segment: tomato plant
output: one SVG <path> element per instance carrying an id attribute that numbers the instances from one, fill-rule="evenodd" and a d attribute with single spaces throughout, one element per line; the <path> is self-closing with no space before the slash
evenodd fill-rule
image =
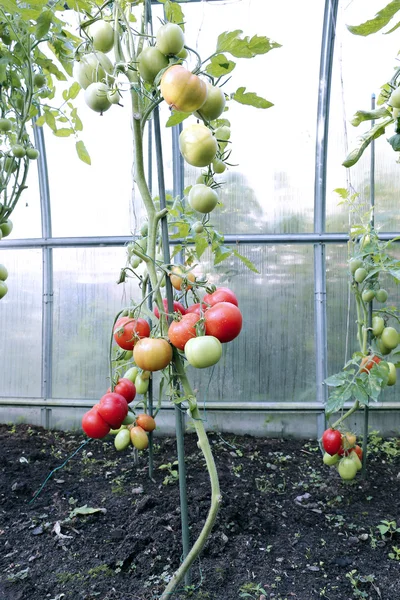
<path id="1" fill-rule="evenodd" d="M 153 417 L 147 414 L 142 413 L 136 416 L 136 424 L 141 427 L 144 431 L 149 432 L 153 432 L 156 428 L 156 423 Z"/>
<path id="2" fill-rule="evenodd" d="M 188 282 L 194 283 L 196 279 L 194 273 L 190 271 L 186 271 L 180 267 L 176 266 L 172 267 L 170 276 L 169 277 L 172 285 L 176 290 L 180 291 L 184 289 L 186 290 L 190 290 L 192 286 Z"/>
<path id="3" fill-rule="evenodd" d="M 136 319 L 129 317 L 121 317 L 116 322 L 114 328 L 114 338 L 117 344 L 122 348 L 126 350 L 132 350 L 139 339 L 149 337 L 150 333 L 150 327 L 146 320 L 141 318 Z"/>
<path id="4" fill-rule="evenodd" d="M 120 394 L 113 392 L 105 394 L 100 400 L 97 410 L 101 417 L 114 429 L 119 428 L 128 413 L 128 405 L 125 397 Z"/>
<path id="5" fill-rule="evenodd" d="M 134 360 L 138 367 L 147 371 L 157 371 L 166 368 L 172 359 L 172 347 L 165 339 L 159 338 L 143 338 L 136 343 L 133 353 Z"/>
<path id="6" fill-rule="evenodd" d="M 238 336 L 242 328 L 242 314 L 238 307 L 229 302 L 219 302 L 207 310 L 205 314 L 205 326 L 206 334 L 218 338 L 220 342 L 225 343 L 230 342 Z"/>
<path id="7" fill-rule="evenodd" d="M 127 403 L 129 403 L 133 401 L 136 395 L 136 388 L 133 382 L 128 378 L 124 377 L 124 378 L 119 379 L 117 383 L 114 388 L 114 392 L 121 395 L 126 399 Z"/>
<path id="8" fill-rule="evenodd" d="M 168 330 L 168 336 L 172 345 L 181 350 L 184 350 L 186 342 L 190 339 L 196 337 L 196 325 L 201 317 L 195 313 L 191 312 L 183 316 L 180 320 L 172 321 Z"/>
<path id="9" fill-rule="evenodd" d="M 160 84 L 161 95 L 170 107 L 178 111 L 189 113 L 198 110 L 204 103 L 207 96 L 207 87 L 204 81 L 181 65 L 174 65 L 167 69 L 162 76 Z M 210 130 L 205 127 L 207 134 L 203 133 L 203 138 L 205 135 L 213 137 Z"/>
<path id="10" fill-rule="evenodd" d="M 98 411 L 98 404 L 91 409 L 83 415 L 82 424 L 82 428 L 89 437 L 97 439 L 100 439 L 104 437 L 108 434 L 110 430 L 110 426 L 102 417 Z"/>
<path id="11" fill-rule="evenodd" d="M 342 446 L 342 436 L 339 430 L 330 428 L 326 430 L 322 436 L 322 445 L 325 451 L 326 452 L 331 455 L 334 455 L 338 453 Z"/>
<path id="12" fill-rule="evenodd" d="M 219 287 L 214 292 L 210 293 L 204 295 L 203 300 L 207 305 L 213 306 L 220 302 L 227 302 L 238 306 L 238 301 L 237 297 L 233 291 L 228 288 L 224 287 Z"/>

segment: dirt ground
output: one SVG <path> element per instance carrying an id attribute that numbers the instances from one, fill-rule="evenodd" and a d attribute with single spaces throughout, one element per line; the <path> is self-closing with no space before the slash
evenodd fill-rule
<path id="1" fill-rule="evenodd" d="M 210 435 L 220 479 L 223 502 L 210 539 L 191 572 L 191 582 L 172 596 L 177 600 L 237 600 L 241 598 L 307 600 L 318 598 L 341 600 L 356 598 L 400 600 L 400 447 L 396 440 L 381 440 L 373 433 L 370 447 L 368 477 L 346 484 L 341 481 L 335 468 L 323 465 L 316 442 L 243 437 L 214 434 Z M 180 561 L 182 552 L 179 488 L 175 475 L 176 446 L 175 439 L 156 437 L 154 451 L 154 480 L 148 476 L 148 451 L 142 452 L 136 465 L 132 451 L 116 452 L 112 437 L 86 444 L 65 466 L 55 471 L 35 500 L 31 501 L 50 471 L 61 465 L 80 445 L 84 438 L 80 433 L 47 431 L 39 427 L 0 425 L 0 600 L 156 600 Z M 186 459 L 190 536 L 193 541 L 201 528 L 209 507 L 210 494 L 208 476 L 193 433 L 186 436 Z"/>

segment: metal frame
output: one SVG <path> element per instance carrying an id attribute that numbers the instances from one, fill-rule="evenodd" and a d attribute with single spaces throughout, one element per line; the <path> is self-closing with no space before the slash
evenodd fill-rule
<path id="1" fill-rule="evenodd" d="M 314 195 L 314 233 L 286 234 L 225 235 L 225 244 L 314 244 L 315 337 L 316 355 L 316 402 L 290 402 L 286 403 L 256 402 L 241 403 L 237 402 L 210 402 L 207 408 L 218 410 L 250 410 L 318 412 L 318 435 L 324 426 L 324 406 L 326 399 L 326 388 L 323 383 L 327 370 L 326 280 L 325 275 L 325 251 L 327 243 L 346 243 L 349 239 L 347 234 L 325 232 L 325 199 L 330 90 L 336 19 L 339 0 L 326 0 L 321 47 L 320 82 L 318 95 L 315 180 Z M 52 399 L 53 280 L 53 269 L 52 254 L 53 248 L 72 247 L 120 247 L 132 240 L 131 236 L 66 237 L 62 238 L 52 237 L 50 196 L 44 138 L 42 128 L 35 128 L 35 142 L 40 152 L 38 165 L 42 221 L 42 237 L 33 239 L 2 240 L 2 247 L 12 249 L 41 248 L 43 257 L 43 292 L 42 311 L 43 315 L 42 338 L 42 398 L 0 398 L 0 406 L 19 406 L 44 407 L 44 425 L 49 426 L 49 413 L 52 407 L 88 408 L 93 403 L 88 399 Z M 183 172 L 177 166 L 174 170 L 175 189 L 183 188 Z M 394 403 L 376 403 L 373 410 L 388 410 L 399 407 Z M 175 165 L 179 165 L 179 151 L 175 142 L 174 147 Z M 393 235 L 387 233 L 379 235 L 382 240 L 391 240 Z M 166 402 L 164 408 L 171 408 Z M 179 243 L 178 239 L 171 243 Z"/>

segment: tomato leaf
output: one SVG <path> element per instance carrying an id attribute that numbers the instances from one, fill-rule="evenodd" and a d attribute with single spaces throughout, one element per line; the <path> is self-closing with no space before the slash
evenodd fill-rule
<path id="1" fill-rule="evenodd" d="M 391 116 L 391 112 L 384 107 L 373 110 L 367 111 L 360 110 L 355 113 L 351 121 L 351 124 L 356 127 L 362 122 L 369 120 L 373 120 L 378 119 L 384 117 Z"/>
<path id="2" fill-rule="evenodd" d="M 165 17 L 168 22 L 174 23 L 179 25 L 184 32 L 184 15 L 181 6 L 177 2 L 173 2 L 169 0 L 165 0 L 164 5 Z"/>
<path id="3" fill-rule="evenodd" d="M 80 140 L 76 142 L 76 150 L 79 158 L 85 163 L 89 165 L 91 165 L 91 159 L 89 153 L 88 153 L 83 141 Z"/>
<path id="4" fill-rule="evenodd" d="M 196 235 L 194 239 L 197 258 L 200 259 L 203 254 L 207 248 L 208 246 L 208 241 L 206 237 L 204 236 Z"/>
<path id="5" fill-rule="evenodd" d="M 171 127 L 177 125 L 182 122 L 187 118 L 193 114 L 191 113 L 187 113 L 173 110 L 170 117 L 169 118 L 166 123 L 166 127 Z"/>
<path id="6" fill-rule="evenodd" d="M 367 393 L 363 385 L 362 386 L 358 380 L 356 380 L 351 389 L 355 399 L 359 401 L 361 405 L 367 405 L 369 400 L 368 394 Z"/>
<path id="7" fill-rule="evenodd" d="M 54 132 L 55 136 L 60 137 L 68 137 L 73 134 L 74 134 L 74 130 L 71 128 L 61 128 L 55 131 Z"/>
<path id="8" fill-rule="evenodd" d="M 359 138 L 357 147 L 350 152 L 345 159 L 342 164 L 347 168 L 351 167 L 358 162 L 366 148 L 368 147 L 371 142 L 379 137 L 385 133 L 385 129 L 387 125 L 394 121 L 392 117 L 389 117 L 378 123 L 374 126 L 367 132 Z"/>
<path id="9" fill-rule="evenodd" d="M 229 247 L 215 244 L 215 247 L 213 248 L 214 256 L 214 265 L 220 264 L 222 262 L 228 258 L 233 254 L 232 250 Z"/>
<path id="10" fill-rule="evenodd" d="M 35 34 L 37 39 L 41 39 L 48 34 L 52 21 L 53 13 L 49 10 L 43 10 L 37 20 L 36 32 Z"/>
<path id="11" fill-rule="evenodd" d="M 353 26 L 347 25 L 348 30 L 352 33 L 356 35 L 367 36 L 377 32 L 387 25 L 392 18 L 400 9 L 400 0 L 392 0 L 388 5 L 376 14 L 374 18 L 363 23 L 357 26 Z"/>
<path id="12" fill-rule="evenodd" d="M 257 108 L 261 108 L 265 109 L 273 106 L 273 103 L 272 103 L 252 92 L 245 92 L 246 88 L 244 87 L 240 87 L 232 95 L 231 93 L 231 98 L 241 104 L 253 106 Z"/>
<path id="13" fill-rule="evenodd" d="M 39 127 L 44 125 L 46 122 L 46 120 L 45 115 L 41 115 L 35 122 L 35 126 Z"/>
<path id="14" fill-rule="evenodd" d="M 388 143 L 392 146 L 393 150 L 398 151 L 400 151 L 400 134 L 394 134 L 394 135 L 387 139 Z"/>
<path id="15" fill-rule="evenodd" d="M 347 378 L 345 373 L 338 373 L 327 378 L 324 382 L 327 385 L 333 387 L 338 387 L 342 386 L 344 382 Z"/>
<path id="16" fill-rule="evenodd" d="M 246 257 L 240 254 L 237 250 L 233 250 L 233 255 L 243 262 L 247 268 L 251 270 L 253 272 L 258 274 L 260 273 L 252 261 L 251 261 Z"/>
<path id="17" fill-rule="evenodd" d="M 219 35 L 217 43 L 217 52 L 227 52 L 238 58 L 251 58 L 257 55 L 266 53 L 275 48 L 281 47 L 281 45 L 264 36 L 258 36 L 256 35 L 251 38 L 247 36 L 241 39 L 242 30 L 235 30 L 231 32 L 225 32 Z"/>
<path id="18" fill-rule="evenodd" d="M 351 398 L 352 394 L 350 386 L 346 384 L 346 385 L 335 388 L 330 395 L 327 402 L 326 407 L 326 411 L 328 415 L 338 411 L 342 408 L 346 401 L 347 401 Z"/>
<path id="19" fill-rule="evenodd" d="M 236 65 L 236 63 L 230 60 L 223 54 L 219 54 L 212 56 L 211 61 L 206 67 L 205 70 L 208 74 L 214 77 L 221 77 L 228 74 L 232 72 Z"/>

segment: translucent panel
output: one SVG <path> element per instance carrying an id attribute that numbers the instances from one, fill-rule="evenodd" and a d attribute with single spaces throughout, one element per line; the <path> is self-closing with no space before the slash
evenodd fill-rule
<path id="1" fill-rule="evenodd" d="M 28 188 L 23 191 L 17 204 L 10 218 L 14 225 L 13 230 L 7 239 L 13 239 L 36 238 L 42 236 L 41 229 L 41 218 L 40 195 L 38 179 L 38 173 L 37 162 L 31 160 L 26 184 Z"/>
<path id="2" fill-rule="evenodd" d="M 121 268 L 126 262 L 124 248 L 91 248 L 89 249 L 58 249 L 54 251 L 54 328 L 53 351 L 53 397 L 64 398 L 97 398 L 104 394 L 109 384 L 108 350 L 112 325 L 115 315 L 124 306 L 129 305 L 131 296 L 138 300 L 141 293 L 136 283 L 116 284 Z"/>
<path id="3" fill-rule="evenodd" d="M 42 250 L 2 250 L 0 257 L 0 262 L 6 266 L 9 274 L 7 282 L 9 292 L 0 300 L 0 397 L 40 397 L 41 391 L 42 289 Z"/>
<path id="4" fill-rule="evenodd" d="M 327 310 L 328 332 L 328 376 L 340 371 L 347 360 L 351 358 L 352 354 L 360 349 L 357 339 L 356 318 L 356 308 L 353 294 L 349 291 L 349 286 L 347 262 L 347 249 L 345 245 L 335 246 L 327 245 Z M 381 276 L 379 284 L 389 292 L 387 304 L 381 304 L 375 301 L 373 303 L 373 310 L 382 310 L 386 306 L 400 306 L 400 290 L 389 277 Z M 379 399 L 383 401 L 394 401 L 398 399 L 398 391 L 389 387 L 384 390 Z M 400 249 L 394 248 L 391 254 L 400 258 Z M 388 324 L 399 329 L 397 322 L 391 318 Z"/>
<path id="5" fill-rule="evenodd" d="M 232 126 L 232 153 L 229 161 L 233 166 L 217 180 L 227 182 L 221 198 L 224 204 L 222 211 L 215 211 L 213 218 L 225 233 L 263 232 L 267 233 L 306 232 L 313 229 L 313 200 L 315 157 L 315 124 L 318 95 L 318 79 L 322 23 L 324 3 L 316 0 L 307 3 L 307 11 L 314 25 L 305 31 L 297 25 L 304 20 L 304 5 L 286 0 L 276 3 L 259 0 L 245 0 L 227 7 L 226 3 L 202 2 L 183 7 L 187 16 L 186 35 L 189 44 L 194 40 L 203 59 L 215 51 L 217 37 L 223 31 L 242 29 L 246 35 L 265 35 L 280 43 L 283 47 L 251 60 L 239 59 L 231 80 L 223 87 L 228 95 L 243 86 L 274 103 L 274 107 L 264 110 L 241 105 L 233 101 L 229 102 L 229 112 L 225 113 Z M 186 185 L 194 184 L 200 169 L 187 168 Z M 195 121 L 188 119 L 184 125 Z"/>
<path id="6" fill-rule="evenodd" d="M 225 345 L 223 358 L 213 370 L 202 371 L 190 368 L 190 374 L 195 388 L 199 388 L 199 401 L 260 402 L 315 401 L 315 373 L 313 281 L 313 248 L 301 245 L 279 246 L 249 245 L 240 249 L 242 253 L 255 263 L 260 273 L 256 275 L 245 267 L 237 259 L 223 263 L 216 268 L 205 262 L 201 266 L 201 270 L 210 277 L 210 282 L 222 286 L 228 286 L 237 293 L 244 320 L 242 332 L 233 342 Z"/>
<path id="7" fill-rule="evenodd" d="M 348 214 L 346 208 L 338 206 L 338 196 L 332 191 L 336 188 L 352 186 L 367 204 L 370 198 L 370 148 L 365 152 L 361 160 L 350 169 L 346 169 L 341 165 L 348 152 L 356 146 L 358 137 L 369 129 L 370 122 L 361 123 L 356 129 L 349 122 L 356 111 L 360 109 L 367 110 L 371 108 L 371 94 L 379 95 L 380 88 L 392 75 L 398 53 L 398 45 L 395 34 L 385 35 L 379 33 L 367 37 L 355 36 L 348 31 L 346 24 L 359 24 L 371 18 L 383 7 L 379 0 L 348 2 L 344 0 L 340 4 L 337 23 L 330 111 L 328 176 L 327 181 L 327 231 L 348 231 Z M 376 155 L 375 187 L 376 191 L 376 224 L 384 230 L 389 231 L 399 230 L 400 218 L 397 208 L 400 177 L 396 154 L 385 140 L 393 133 L 393 127 L 388 127 L 387 134 L 375 141 Z"/>

